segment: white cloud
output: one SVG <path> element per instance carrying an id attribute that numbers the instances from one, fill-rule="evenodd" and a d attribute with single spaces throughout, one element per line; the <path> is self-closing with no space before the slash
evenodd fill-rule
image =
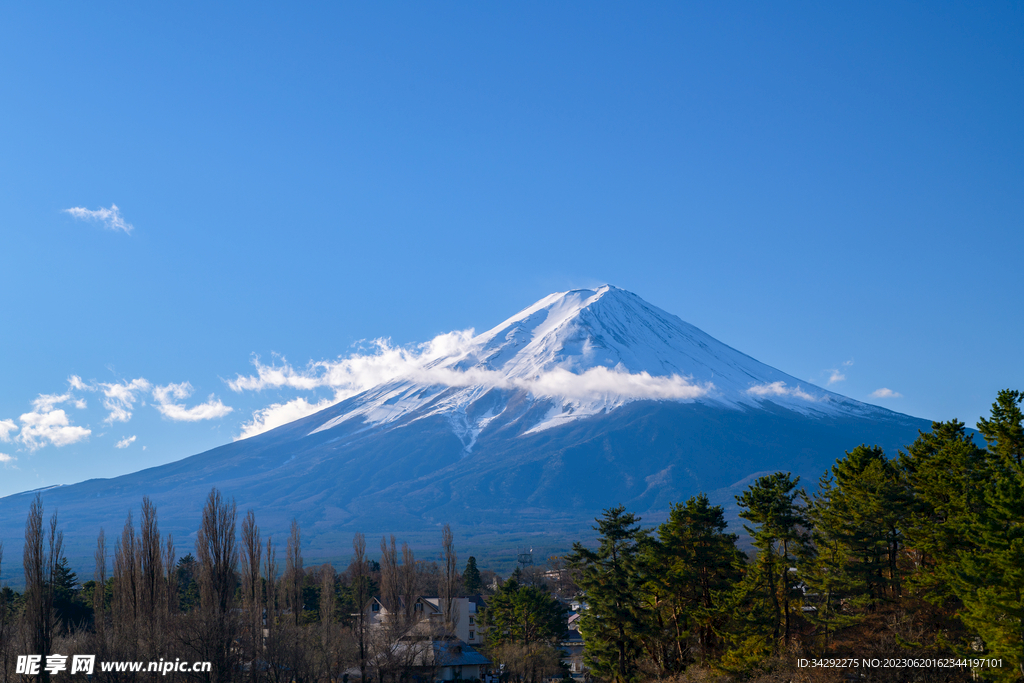
<path id="1" fill-rule="evenodd" d="M 257 357 L 252 360 L 258 374 L 246 376 L 238 375 L 227 383 L 235 392 L 283 387 L 308 390 L 327 386 L 336 392 L 335 402 L 396 378 L 409 377 L 425 384 L 441 384 L 451 386 L 485 385 L 508 388 L 513 386 L 530 390 L 541 395 L 555 395 L 573 398 L 579 394 L 614 393 L 629 397 L 670 398 L 691 398 L 707 393 L 681 377 L 652 377 L 648 373 L 632 374 L 597 366 L 579 375 L 559 368 L 541 374 L 530 380 L 509 379 L 503 373 L 475 368 L 464 370 L 434 366 L 434 361 L 444 357 L 456 357 L 468 351 L 473 334 L 471 329 L 440 335 L 429 342 L 406 348 L 392 345 L 388 340 L 378 339 L 372 342 L 375 351 L 368 353 L 354 353 L 337 361 L 310 362 L 304 370 L 297 370 L 285 361 L 280 365 L 263 365 Z"/>
<path id="2" fill-rule="evenodd" d="M 846 380 L 846 376 L 843 371 L 854 364 L 853 360 L 849 360 L 842 363 L 840 368 L 834 368 L 829 370 L 830 375 L 827 381 L 828 386 L 838 382 Z"/>
<path id="3" fill-rule="evenodd" d="M 6 467 L 9 466 L 13 466 L 10 464 L 18 459 L 5 453 L 0 453 L 0 464 L 2 464 Z"/>
<path id="4" fill-rule="evenodd" d="M 899 393 L 887 388 L 882 388 L 878 389 L 871 393 L 870 396 L 876 398 L 901 398 L 902 394 Z"/>
<path id="5" fill-rule="evenodd" d="M 139 399 L 138 394 L 150 390 L 151 384 L 143 378 L 138 378 L 127 382 L 115 383 L 111 384 L 101 383 L 97 386 L 102 389 L 104 395 L 103 406 L 110 412 L 103 422 L 110 424 L 117 422 L 126 422 L 131 418 L 133 405 Z"/>
<path id="6" fill-rule="evenodd" d="M 324 409 L 338 401 L 326 399 L 312 405 L 304 398 L 300 397 L 282 404 L 276 403 L 254 412 L 252 421 L 242 424 L 242 433 L 234 440 L 241 440 L 273 429 Z"/>
<path id="7" fill-rule="evenodd" d="M 816 400 L 813 396 L 803 391 L 800 386 L 794 387 L 787 387 L 785 382 L 780 381 L 754 386 L 747 389 L 747 393 L 758 396 L 793 396 L 805 400 L 812 401 Z"/>
<path id="8" fill-rule="evenodd" d="M 335 361 L 310 362 L 304 370 L 297 370 L 285 361 L 280 365 L 263 365 L 256 356 L 252 361 L 258 374 L 247 376 L 237 375 L 235 379 L 227 382 L 232 391 L 258 391 L 268 388 L 291 388 L 308 390 L 327 386 L 335 391 L 337 401 L 398 377 L 409 376 L 426 368 L 434 361 L 442 357 L 458 355 L 468 350 L 468 342 L 473 336 L 473 329 L 439 335 L 428 342 L 408 347 L 394 346 L 386 338 L 371 341 L 371 353 L 355 353 Z"/>
<path id="9" fill-rule="evenodd" d="M 63 394 L 40 394 L 37 398 L 32 401 L 32 405 L 35 412 L 44 413 L 52 411 L 55 405 L 66 402 L 74 401 L 78 402 L 70 392 Z"/>
<path id="10" fill-rule="evenodd" d="M 79 426 L 71 425 L 67 415 L 63 409 L 55 409 L 41 410 L 37 407 L 36 411 L 24 414 L 19 417 L 22 425 L 18 440 L 31 450 L 35 450 L 43 446 L 47 442 L 58 447 L 72 444 L 85 439 L 91 434 L 91 430 Z"/>
<path id="11" fill-rule="evenodd" d="M 83 207 L 74 207 L 63 211 L 80 220 L 95 221 L 101 221 L 107 229 L 118 231 L 122 231 L 126 234 L 132 234 L 133 226 L 124 220 L 116 204 L 112 204 L 110 208 L 100 208 L 96 210 L 89 210 Z"/>
<path id="12" fill-rule="evenodd" d="M 11 434 L 19 429 L 13 420 L 8 419 L 6 420 L 0 420 L 0 441 L 7 442 L 11 442 Z"/>
<path id="13" fill-rule="evenodd" d="M 680 376 L 656 377 L 644 372 L 634 374 L 621 370 L 595 366 L 580 374 L 559 368 L 539 374 L 532 378 L 510 378 L 497 371 L 474 368 L 463 371 L 450 368 L 418 367 L 403 376 L 423 384 L 457 387 L 478 386 L 507 389 L 521 389 L 538 396 L 583 400 L 601 396 L 608 397 L 660 399 L 694 399 L 705 395 L 714 388 L 714 384 L 699 386 Z M 345 382 L 343 390 L 336 393 L 333 399 L 324 399 L 314 404 L 301 397 L 285 403 L 276 403 L 254 412 L 252 420 L 243 424 L 241 433 L 236 440 L 248 438 L 322 410 L 352 395 L 353 382 Z M 284 372 L 277 376 L 287 377 L 290 373 Z M 366 387 L 376 386 L 377 382 Z"/>
<path id="14" fill-rule="evenodd" d="M 134 434 L 133 436 L 123 438 L 115 443 L 115 448 L 122 449 L 126 448 L 134 442 L 135 442 L 137 438 Z"/>
<path id="15" fill-rule="evenodd" d="M 220 418 L 232 412 L 233 408 L 226 406 L 218 399 L 211 395 L 207 401 L 189 408 L 180 403 L 176 403 L 174 399 L 182 400 L 188 398 L 194 390 L 189 382 L 153 387 L 152 394 L 157 403 L 156 408 L 166 417 L 175 421 L 199 421 Z"/>
<path id="16" fill-rule="evenodd" d="M 236 392 L 285 387 L 306 390 L 324 387 L 334 389 L 336 402 L 393 379 L 407 377 L 424 384 L 454 386 L 484 385 L 499 388 L 522 388 L 537 395 L 581 398 L 604 394 L 635 398 L 695 398 L 706 394 L 709 389 L 691 384 L 680 376 L 654 377 L 645 372 L 636 374 L 596 366 L 579 375 L 558 367 L 529 379 L 510 379 L 504 373 L 476 368 L 465 370 L 434 366 L 434 361 L 444 357 L 456 357 L 468 351 L 473 329 L 441 335 L 426 343 L 406 348 L 392 345 L 388 340 L 374 339 L 372 353 L 355 353 L 336 361 L 310 362 L 304 370 L 297 370 L 285 361 L 279 365 L 265 365 L 254 357 L 257 375 L 237 376 L 227 384 Z"/>
<path id="17" fill-rule="evenodd" d="M 68 403 L 79 409 L 86 409 L 86 401 L 73 395 L 70 390 L 63 394 L 40 394 L 32 402 L 32 411 L 18 416 L 21 423 L 20 433 L 14 439 L 33 451 L 44 446 L 48 443 L 58 447 L 72 444 L 84 440 L 92 433 L 89 429 L 71 424 L 70 420 L 65 410 L 56 408 L 59 404 Z M 0 440 L 9 441 L 14 425 L 12 420 L 0 421 Z M 77 388 L 83 385 L 77 376 L 71 376 L 68 381 L 71 388 Z"/>

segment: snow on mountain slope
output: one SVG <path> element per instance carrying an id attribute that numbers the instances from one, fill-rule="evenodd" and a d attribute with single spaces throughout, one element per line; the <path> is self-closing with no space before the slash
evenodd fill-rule
<path id="1" fill-rule="evenodd" d="M 519 433 L 530 434 L 615 409 L 633 401 L 648 399 L 703 403 L 736 409 L 775 404 L 806 415 L 868 415 L 879 409 L 811 385 L 759 362 L 718 341 L 697 328 L 627 292 L 609 285 L 592 290 L 577 290 L 549 295 L 488 331 L 464 341 L 455 351 L 403 376 L 381 384 L 346 402 L 346 410 L 329 418 L 309 433 L 319 433 L 354 419 L 363 420 L 366 429 L 386 425 L 401 426 L 432 415 L 445 415 L 469 453 L 481 433 L 494 425 L 526 420 Z M 479 407 L 486 396 L 487 408 Z"/>

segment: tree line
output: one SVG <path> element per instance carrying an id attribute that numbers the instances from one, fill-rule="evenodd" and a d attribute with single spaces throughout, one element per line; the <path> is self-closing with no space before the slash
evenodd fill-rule
<path id="1" fill-rule="evenodd" d="M 357 670 L 362 681 L 408 682 L 412 665 L 429 678 L 431 658 L 424 656 L 423 646 L 395 647 L 412 622 L 412 615 L 403 613 L 418 595 L 438 596 L 446 617 L 432 637 L 444 638 L 454 625 L 451 606 L 456 597 L 481 589 L 481 573 L 472 557 L 467 564 L 466 581 L 458 570 L 454 539 L 447 524 L 442 531 L 442 563 L 418 561 L 407 543 L 398 548 L 394 535 L 380 540 L 380 561 L 369 559 L 364 534 L 354 534 L 352 562 L 340 574 L 330 564 L 304 567 L 300 526 L 293 520 L 282 558 L 272 538 L 263 538 L 251 509 L 238 523 L 237 507 L 214 488 L 207 498 L 194 548 L 179 558 L 172 536 L 159 532 L 156 505 L 144 497 L 139 518 L 129 513 L 120 536 L 111 543 L 102 529 L 97 537 L 94 577 L 82 583 L 67 563 L 56 512 L 46 521 L 40 496 L 32 501 L 27 520 L 23 561 L 25 576 L 24 592 L 0 587 L 0 683 L 30 680 L 15 671 L 18 655 L 78 655 L 96 655 L 96 661 L 159 661 L 212 662 L 211 672 L 170 672 L 161 679 L 257 683 L 309 683 L 347 680 L 347 673 Z M 370 628 L 370 601 L 375 595 L 397 617 L 380 628 Z M 102 672 L 96 667 L 94 680 L 121 683 L 153 675 L 121 671 Z M 42 668 L 38 679 L 48 682 L 52 675 Z M 75 678 L 66 670 L 55 675 L 60 680 Z"/>
<path id="2" fill-rule="evenodd" d="M 1000 391 L 989 416 L 976 425 L 986 445 L 980 448 L 961 421 L 939 422 L 891 460 L 876 446 L 860 445 L 840 457 L 809 494 L 790 473 L 777 473 L 759 478 L 736 499 L 754 550 L 749 556 L 739 549 L 737 535 L 728 532 L 723 510 L 702 495 L 672 506 L 668 519 L 655 529 L 641 529 L 639 518 L 618 506 L 597 519 L 598 549 L 576 544 L 568 559 L 588 607 L 580 618 L 587 663 L 596 677 L 619 683 L 672 676 L 688 680 L 850 680 L 910 681 L 979 680 L 1018 681 L 1024 679 L 1024 431 L 1020 391 Z M 863 659 L 952 659 L 952 667 L 904 666 L 876 670 L 863 668 Z M 799 666 L 800 660 L 857 661 L 830 670 Z"/>

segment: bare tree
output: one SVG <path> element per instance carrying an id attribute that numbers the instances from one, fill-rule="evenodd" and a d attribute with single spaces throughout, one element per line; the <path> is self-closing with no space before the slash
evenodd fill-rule
<path id="1" fill-rule="evenodd" d="M 301 539 L 300 530 L 297 520 L 293 518 L 291 525 L 291 530 L 286 549 L 285 588 L 286 607 L 292 611 L 295 627 L 300 625 L 303 608 L 302 591 L 302 584 L 304 576 L 303 567 L 303 560 L 301 552 Z"/>
<path id="2" fill-rule="evenodd" d="M 402 548 L 402 557 L 403 555 L 401 574 L 402 592 L 405 604 L 404 616 L 407 624 L 412 624 L 414 617 L 414 605 L 416 597 L 417 577 L 417 569 L 414 554 L 408 543 L 403 543 Z"/>
<path id="3" fill-rule="evenodd" d="M 457 556 L 454 543 L 454 538 L 449 524 L 445 524 L 442 533 L 442 540 L 444 564 L 442 580 L 440 588 L 441 592 L 440 599 L 445 631 L 449 635 L 455 635 L 459 619 L 458 606 L 455 599 L 460 581 L 457 565 Z"/>
<path id="4" fill-rule="evenodd" d="M 169 532 L 164 549 L 164 567 L 166 574 L 165 586 L 166 594 L 166 610 L 167 618 L 170 619 L 177 611 L 178 607 L 177 586 L 178 578 L 175 565 L 175 559 L 176 555 L 173 537 Z"/>
<path id="5" fill-rule="evenodd" d="M 218 681 L 229 681 L 231 676 L 232 645 L 234 630 L 230 612 L 233 603 L 238 555 L 238 548 L 236 544 L 236 507 L 233 499 L 229 504 L 215 487 L 208 496 L 196 542 L 196 547 L 199 564 L 200 589 L 205 633 L 202 641 L 208 652 L 209 661 L 213 663 L 214 675 Z"/>
<path id="6" fill-rule="evenodd" d="M 242 574 L 242 593 L 243 611 L 247 619 L 248 642 L 247 643 L 250 663 L 256 659 L 262 649 L 262 615 L 263 605 L 261 579 L 262 545 L 260 530 L 256 524 L 254 511 L 249 509 L 241 526 L 242 548 L 241 558 Z M 256 680 L 256 666 L 250 666 L 250 680 Z"/>
<path id="7" fill-rule="evenodd" d="M 149 496 L 143 498 L 140 525 L 139 541 L 136 548 L 137 600 L 139 620 L 138 627 L 146 646 L 147 658 L 155 659 L 160 655 L 162 637 L 165 631 L 166 599 L 165 580 L 163 568 L 163 550 L 157 522 L 157 511 Z"/>
<path id="8" fill-rule="evenodd" d="M 382 537 L 380 545 L 381 551 L 380 565 L 381 569 L 381 579 L 380 586 L 381 600 L 389 614 L 389 620 L 398 622 L 400 613 L 401 578 L 398 570 L 396 542 L 395 536 L 391 534 L 389 547 L 386 537 Z"/>
<path id="9" fill-rule="evenodd" d="M 351 566 L 352 571 L 353 594 L 358 613 L 355 626 L 358 643 L 358 653 L 361 681 L 366 681 L 366 616 L 365 612 L 369 598 L 367 584 L 366 547 L 364 534 L 357 532 L 353 538 L 353 547 L 354 553 Z"/>
<path id="10" fill-rule="evenodd" d="M 10 665 L 13 654 L 10 646 L 13 634 L 13 625 L 11 617 L 11 607 L 8 603 L 6 585 L 0 580 L 0 679 L 5 683 L 9 680 Z M 2 577 L 3 543 L 0 541 L 0 577 Z"/>
<path id="11" fill-rule="evenodd" d="M 120 539 L 115 543 L 113 571 L 114 589 L 111 608 L 115 647 L 124 658 L 134 659 L 137 652 L 138 634 L 136 626 L 139 617 L 137 599 L 139 593 L 137 589 L 138 580 L 136 558 L 137 541 L 132 512 L 129 511 Z"/>
<path id="12" fill-rule="evenodd" d="M 92 598 L 94 613 L 94 623 L 98 642 L 104 644 L 106 631 L 105 618 L 106 584 L 106 555 L 105 532 L 102 527 L 97 538 L 97 547 L 94 555 L 95 565 L 94 580 L 95 584 Z"/>
<path id="13" fill-rule="evenodd" d="M 23 554 L 25 581 L 24 617 L 28 631 L 28 645 L 32 654 L 48 656 L 53 642 L 56 618 L 53 608 L 54 596 L 53 590 L 55 573 L 63 553 L 63 533 L 57 530 L 57 513 L 51 517 L 48 549 L 44 547 L 45 536 L 41 496 L 37 494 L 30 507 L 29 515 L 26 521 L 25 544 Z M 45 683 L 49 682 L 49 672 L 42 670 L 39 678 Z"/>
<path id="14" fill-rule="evenodd" d="M 278 625 L 277 589 L 277 575 L 279 570 L 276 557 L 276 549 L 272 542 L 272 538 L 268 537 L 266 544 L 266 549 L 264 565 L 263 581 L 265 588 L 265 626 L 263 644 L 264 651 L 276 649 Z"/>
<path id="15" fill-rule="evenodd" d="M 324 654 L 324 663 L 330 680 L 336 680 L 340 662 L 337 655 L 336 620 L 336 578 L 334 569 L 331 565 L 325 563 L 319 568 L 321 644 Z"/>

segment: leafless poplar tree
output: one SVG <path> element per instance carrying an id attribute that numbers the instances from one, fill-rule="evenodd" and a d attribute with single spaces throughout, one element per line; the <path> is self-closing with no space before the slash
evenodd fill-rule
<path id="1" fill-rule="evenodd" d="M 262 545 L 260 530 L 256 524 L 254 511 L 249 509 L 241 527 L 242 545 L 241 561 L 242 571 L 242 593 L 243 611 L 247 620 L 248 641 L 247 646 L 250 662 L 258 657 L 263 645 L 262 632 L 262 617 L 263 605 L 261 579 Z M 254 665 L 250 669 L 250 679 L 255 680 L 257 671 Z"/>
<path id="2" fill-rule="evenodd" d="M 178 602 L 177 585 L 178 579 L 176 569 L 176 555 L 173 537 L 169 532 L 164 549 L 164 566 L 166 574 L 165 588 L 166 590 L 166 607 L 168 619 L 178 611 Z"/>
<path id="3" fill-rule="evenodd" d="M 264 575 L 266 614 L 266 628 L 271 631 L 275 626 L 278 612 L 277 603 L 277 575 L 279 570 L 276 558 L 276 549 L 272 543 L 272 538 L 268 537 L 266 545 L 266 552 L 264 568 Z"/>
<path id="4" fill-rule="evenodd" d="M 28 644 L 31 654 L 49 655 L 54 636 L 55 618 L 53 607 L 54 596 L 53 589 L 55 574 L 63 552 L 63 533 L 57 530 L 57 513 L 51 517 L 48 550 L 45 546 L 45 536 L 41 496 L 37 494 L 30 507 L 29 515 L 26 521 L 25 544 L 23 554 L 25 581 L 25 600 L 24 615 L 28 632 Z M 49 682 L 49 673 L 43 670 L 39 678 L 45 683 Z"/>
<path id="5" fill-rule="evenodd" d="M 366 616 L 365 612 L 369 598 L 368 594 L 367 583 L 366 549 L 365 538 L 362 533 L 356 533 L 353 538 L 352 580 L 353 586 L 353 594 L 358 612 L 356 626 L 356 632 L 358 643 L 358 653 L 361 681 L 366 681 Z"/>
<path id="6" fill-rule="evenodd" d="M 338 677 L 340 661 L 338 655 L 337 640 L 335 636 L 336 626 L 336 578 L 334 568 L 329 564 L 325 563 L 319 568 L 321 644 L 324 654 L 324 664 L 330 680 L 334 680 Z"/>
<path id="7" fill-rule="evenodd" d="M 455 599 L 460 579 L 457 567 L 457 556 L 454 543 L 454 538 L 449 524 L 445 524 L 442 533 L 442 540 L 444 563 L 443 574 L 440 588 L 441 592 L 440 599 L 445 625 L 445 629 L 449 635 L 453 635 L 456 631 L 459 620 L 458 606 Z"/>
<path id="8" fill-rule="evenodd" d="M 381 551 L 381 580 L 380 584 L 381 600 L 389 613 L 389 620 L 393 622 L 400 622 L 400 609 L 401 579 L 397 562 L 396 538 L 391 534 L 389 547 L 386 537 L 382 537 L 380 545 Z"/>
<path id="9" fill-rule="evenodd" d="M 405 609 L 404 614 L 406 623 L 411 624 L 415 616 L 414 611 L 414 603 L 416 598 L 417 576 L 417 571 L 414 554 L 408 543 L 403 543 L 402 548 L 402 557 L 403 555 L 401 574 L 402 592 L 405 604 Z"/>
<path id="10" fill-rule="evenodd" d="M 120 540 L 115 544 L 113 569 L 114 589 L 111 608 L 116 647 L 125 658 L 135 658 L 138 640 L 137 621 L 139 617 L 137 599 L 139 592 L 137 588 L 138 580 L 136 559 L 137 551 L 137 541 L 132 512 L 129 510 Z"/>
<path id="11" fill-rule="evenodd" d="M 163 565 L 163 550 L 157 522 L 157 511 L 149 496 L 143 498 L 141 514 L 139 542 L 136 549 L 137 599 L 139 622 L 139 633 L 144 640 L 148 658 L 155 659 L 159 656 L 166 624 L 166 592 Z"/>
<path id="12" fill-rule="evenodd" d="M 230 612 L 233 603 L 238 556 L 238 548 L 236 542 L 236 507 L 234 501 L 227 502 L 215 487 L 208 496 L 196 542 L 197 555 L 199 562 L 199 578 L 203 616 L 206 634 L 204 641 L 214 668 L 214 676 L 217 681 L 229 681 L 232 673 L 232 643 L 235 631 Z"/>
<path id="13" fill-rule="evenodd" d="M 11 647 L 14 628 L 10 605 L 8 604 L 7 595 L 4 589 L 5 585 L 0 580 L 0 680 L 6 683 L 12 674 L 11 665 L 14 654 Z M 3 545 L 0 541 L 0 577 L 2 575 Z"/>
<path id="14" fill-rule="evenodd" d="M 293 518 L 291 526 L 291 531 L 286 548 L 285 591 L 286 607 L 292 611 L 295 626 L 300 626 L 303 606 L 302 595 L 302 582 L 304 577 L 300 530 L 297 520 Z"/>
<path id="15" fill-rule="evenodd" d="M 94 555 L 95 563 L 94 579 L 95 583 L 92 597 L 94 612 L 94 620 L 98 643 L 104 644 L 106 631 L 105 618 L 106 578 L 106 555 L 105 532 L 102 527 L 97 538 L 97 547 Z"/>

